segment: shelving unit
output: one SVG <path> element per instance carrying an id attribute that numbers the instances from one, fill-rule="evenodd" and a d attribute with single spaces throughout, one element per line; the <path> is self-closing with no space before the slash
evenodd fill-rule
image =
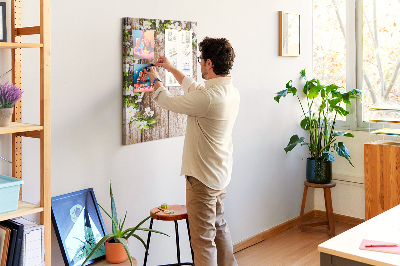
<path id="1" fill-rule="evenodd" d="M 21 70 L 22 62 L 21 49 L 27 48 L 40 49 L 40 125 L 22 123 L 22 105 L 20 100 L 14 107 L 13 122 L 9 127 L 0 127 L 0 134 L 12 134 L 12 169 L 13 177 L 22 179 L 22 137 L 26 137 L 37 138 L 40 142 L 40 206 L 34 205 L 21 201 L 23 187 L 20 192 L 20 199 L 17 211 L 0 214 L 0 220 L 5 220 L 30 214 L 36 213 L 40 213 L 40 222 L 44 227 L 45 235 L 44 239 L 45 257 L 45 266 L 51 265 L 51 182 L 50 165 L 51 159 L 50 138 L 51 134 L 50 113 L 50 0 L 40 0 L 40 25 L 32 27 L 21 27 L 21 0 L 11 0 L 11 42 L 6 42 L 0 43 L 0 49 L 11 49 L 12 61 L 12 78 L 11 82 L 22 88 L 21 83 Z M 40 34 L 40 43 L 22 43 L 22 35 Z M 27 85 L 25 91 L 30 89 Z"/>

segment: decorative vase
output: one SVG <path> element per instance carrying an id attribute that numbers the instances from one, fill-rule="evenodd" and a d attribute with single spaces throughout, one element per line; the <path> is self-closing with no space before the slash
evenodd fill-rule
<path id="1" fill-rule="evenodd" d="M 1 108 L 0 111 L 0 127 L 6 127 L 10 125 L 12 118 L 12 116 L 14 108 Z"/>
<path id="2" fill-rule="evenodd" d="M 122 244 L 121 243 L 117 243 L 109 242 L 114 239 L 112 237 L 105 242 L 105 249 L 106 257 L 106 261 L 110 263 L 121 263 L 127 260 L 128 258 L 128 256 Z"/>
<path id="3" fill-rule="evenodd" d="M 332 180 L 332 162 L 330 161 L 314 160 L 314 158 L 307 158 L 306 173 L 306 180 L 311 183 L 323 184 L 327 184 L 331 182 Z"/>

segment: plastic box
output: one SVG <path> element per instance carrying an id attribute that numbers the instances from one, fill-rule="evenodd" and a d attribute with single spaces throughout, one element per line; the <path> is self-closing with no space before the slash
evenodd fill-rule
<path id="1" fill-rule="evenodd" d="M 0 175 L 0 213 L 10 212 L 13 211 L 17 210 L 18 206 L 19 192 L 21 186 L 22 186 L 23 182 L 22 180 L 8 176 Z"/>

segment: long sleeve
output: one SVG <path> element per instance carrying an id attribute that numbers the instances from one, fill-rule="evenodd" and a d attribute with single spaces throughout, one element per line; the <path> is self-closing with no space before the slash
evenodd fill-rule
<path id="1" fill-rule="evenodd" d="M 196 82 L 190 82 L 184 78 L 184 82 L 182 84 L 182 88 L 188 92 L 181 96 L 172 96 L 170 92 L 164 87 L 160 87 L 155 93 L 154 100 L 163 108 L 174 112 L 193 116 L 204 117 L 209 109 L 211 101 L 209 96 L 207 92 L 200 86 L 196 86 Z"/>

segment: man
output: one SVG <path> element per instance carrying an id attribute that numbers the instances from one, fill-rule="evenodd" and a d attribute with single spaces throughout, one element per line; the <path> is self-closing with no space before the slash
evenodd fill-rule
<path id="1" fill-rule="evenodd" d="M 232 141 L 231 136 L 233 127 L 238 111 L 240 98 L 238 91 L 232 84 L 232 80 L 228 75 L 232 67 L 235 56 L 234 51 L 228 40 L 221 38 L 216 39 L 206 37 L 199 45 L 201 56 L 197 59 L 200 63 L 202 76 L 206 80 L 204 87 L 175 68 L 166 57 L 160 56 L 156 65 L 165 69 L 173 74 L 177 81 L 181 84 L 185 95 L 173 97 L 163 85 L 155 68 L 151 67 L 147 72 L 155 88 L 154 100 L 163 108 L 178 113 L 187 114 L 187 126 L 183 153 L 181 174 L 186 176 L 186 200 L 195 266 L 228 266 L 237 265 L 233 252 L 232 242 L 228 226 L 223 217 L 224 209 L 225 189 L 231 179 L 232 163 Z"/>

